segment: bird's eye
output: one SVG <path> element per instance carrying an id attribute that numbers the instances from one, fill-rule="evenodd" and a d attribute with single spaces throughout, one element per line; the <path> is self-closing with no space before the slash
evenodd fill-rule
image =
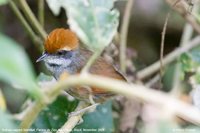
<path id="1" fill-rule="evenodd" d="M 65 51 L 58 51 L 57 54 L 60 55 L 64 55 Z"/>

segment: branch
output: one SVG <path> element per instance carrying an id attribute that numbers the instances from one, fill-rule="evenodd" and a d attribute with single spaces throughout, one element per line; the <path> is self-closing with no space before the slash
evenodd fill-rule
<path id="1" fill-rule="evenodd" d="M 43 28 L 44 26 L 44 12 L 45 14 L 44 9 L 45 5 L 44 4 L 44 0 L 38 0 L 38 18 L 40 23 Z"/>
<path id="2" fill-rule="evenodd" d="M 93 54 L 89 59 L 86 64 L 81 71 L 82 74 L 87 74 L 88 73 L 91 66 L 95 61 L 101 54 L 104 49 L 103 47 L 102 49 L 100 49 L 97 51 L 93 53 Z"/>
<path id="3" fill-rule="evenodd" d="M 43 46 L 43 43 L 41 39 L 36 35 L 32 29 L 23 16 L 16 5 L 12 0 L 7 1 L 9 2 L 9 5 L 10 7 L 18 18 L 28 33 L 33 42 L 37 48 L 41 51 L 43 51 L 42 44 Z"/>
<path id="4" fill-rule="evenodd" d="M 166 32 L 168 21 L 170 17 L 170 12 L 167 13 L 169 14 L 167 14 L 163 28 L 161 39 L 161 43 L 160 54 L 160 81 L 162 79 L 163 73 L 164 68 L 163 63 L 164 47 L 165 45 L 164 46 L 165 42 L 165 38 Z"/>
<path id="5" fill-rule="evenodd" d="M 20 127 L 22 130 L 21 132 L 23 133 L 27 133 L 27 130 L 23 130 L 24 129 L 29 129 L 32 124 L 37 117 L 41 111 L 45 106 L 45 104 L 40 101 L 35 101 L 37 102 L 32 103 L 28 108 L 25 113 L 24 115 L 23 113 L 22 123 L 21 121 Z"/>
<path id="6" fill-rule="evenodd" d="M 170 92 L 171 94 L 175 96 L 179 96 L 179 95 L 181 92 L 180 88 L 179 90 L 180 84 L 180 80 L 181 70 L 181 66 L 179 62 L 177 62 L 175 67 L 175 71 L 173 79 L 173 86 L 171 91 Z M 190 24 L 186 24 L 184 28 L 184 29 L 181 40 L 180 45 L 180 47 L 184 47 L 184 45 L 188 45 L 187 43 L 190 39 L 192 37 L 193 29 Z"/>
<path id="7" fill-rule="evenodd" d="M 73 128 L 77 125 L 78 121 L 79 123 L 80 121 L 81 120 L 84 113 L 83 111 L 82 113 L 80 113 L 77 115 L 75 115 L 69 118 L 65 124 L 61 127 L 62 128 L 58 130 L 57 133 L 60 133 L 60 131 L 63 132 L 67 133 L 71 132 Z M 78 111 L 88 106 L 89 105 L 84 102 L 80 102 L 76 109 L 74 110 L 77 111 Z"/>
<path id="8" fill-rule="evenodd" d="M 171 94 L 175 96 L 179 96 L 181 92 L 180 88 L 179 90 L 180 84 L 180 79 L 181 71 L 181 67 L 180 63 L 177 63 L 175 67 L 175 71 L 173 81 L 173 86 L 170 92 Z M 180 47 L 182 47 L 189 42 L 193 34 L 193 29 L 191 25 L 187 23 L 187 25 L 186 23 L 182 34 L 180 45 Z M 199 6 L 197 5 L 195 5 L 193 11 L 194 13 L 198 13 Z"/>
<path id="9" fill-rule="evenodd" d="M 124 15 L 122 25 L 120 31 L 120 65 L 121 71 L 125 73 L 126 71 L 126 53 L 127 41 L 127 37 L 129 24 L 131 13 L 131 8 L 132 10 L 134 0 L 128 0 L 126 6 Z"/>
<path id="10" fill-rule="evenodd" d="M 28 5 L 26 1 L 27 0 L 19 0 L 19 2 L 22 8 L 22 10 L 26 16 L 28 20 L 29 20 L 33 27 L 36 31 L 41 37 L 44 41 L 45 40 L 47 35 L 47 34 L 44 30 L 40 24 L 37 20 L 35 16 Z"/>
<path id="11" fill-rule="evenodd" d="M 180 55 L 200 45 L 200 36 L 197 36 L 185 45 L 183 46 L 185 47 L 180 47 L 170 53 L 163 58 L 163 65 L 166 65 L 177 59 Z M 137 75 L 136 75 L 138 79 L 143 79 L 153 74 L 159 70 L 160 66 L 160 62 L 158 61 L 149 66 L 138 72 L 137 71 Z"/>
<path id="12" fill-rule="evenodd" d="M 118 80 L 100 76 L 90 75 L 92 74 L 89 74 L 85 75 L 78 75 L 70 76 L 63 81 L 61 81 L 50 91 L 55 92 L 62 90 L 66 88 L 66 86 L 70 87 L 78 85 L 85 85 L 98 87 L 103 89 L 117 93 L 126 96 L 126 97 L 135 99 L 136 98 L 141 101 L 147 103 L 151 103 L 156 105 L 161 108 L 166 107 L 176 115 L 193 123 L 200 125 L 200 111 L 196 108 L 175 98 L 171 97 L 166 94 L 162 92 L 147 88 L 141 85 L 131 84 Z"/>
<path id="13" fill-rule="evenodd" d="M 164 48 L 165 44 L 164 46 L 165 40 L 166 31 L 167 27 L 169 18 L 170 18 L 171 10 L 167 13 L 166 19 L 165 17 L 165 21 L 162 32 L 161 41 L 160 56 L 160 79 L 161 81 L 164 72 L 163 59 L 164 52 Z M 176 6 L 176 5 L 179 1 L 180 0 L 176 0 L 172 5 L 172 7 Z"/>
<path id="14" fill-rule="evenodd" d="M 197 19 L 188 11 L 189 7 L 188 3 L 186 1 L 182 0 L 178 0 L 177 4 L 174 6 L 173 7 L 174 3 L 174 0 L 165 0 L 172 8 L 184 17 L 187 22 L 191 24 L 195 31 L 199 33 L 200 35 L 200 24 L 199 24 Z"/>
<path id="15" fill-rule="evenodd" d="M 40 111 L 48 104 L 54 101 L 59 94 L 60 94 L 62 90 L 65 90 L 71 87 L 79 85 L 85 85 L 97 87 L 110 91 L 123 95 L 129 98 L 137 99 L 143 102 L 147 103 L 151 103 L 156 105 L 161 108 L 165 108 L 174 113 L 171 113 L 189 121 L 195 124 L 196 124 L 200 125 L 200 113 L 198 109 L 175 98 L 171 97 L 166 94 L 162 92 L 147 88 L 141 85 L 131 84 L 118 80 L 100 76 L 97 76 L 89 74 L 85 75 L 81 74 L 79 75 L 70 76 L 64 80 L 58 82 L 58 83 L 48 90 L 47 94 L 47 98 L 49 98 L 49 103 L 41 102 L 37 102 L 33 103 L 29 110 L 25 114 L 21 125 L 22 129 L 28 129 L 33 122 L 36 118 Z M 70 127 L 76 126 L 74 125 L 70 125 Z M 77 119 L 73 121 L 77 121 Z"/>

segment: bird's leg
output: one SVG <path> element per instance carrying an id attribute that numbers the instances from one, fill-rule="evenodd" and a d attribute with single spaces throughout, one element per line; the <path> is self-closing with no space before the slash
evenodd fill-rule
<path id="1" fill-rule="evenodd" d="M 83 87 L 87 89 L 89 93 L 89 98 L 88 96 L 89 100 L 89 101 L 91 105 L 82 109 L 78 110 L 74 112 L 71 112 L 69 115 L 69 117 L 75 116 L 81 114 L 82 113 L 89 112 L 93 112 L 97 109 L 95 108 L 101 103 L 95 103 L 94 99 L 93 98 L 92 90 L 89 86 L 85 86 Z"/>
<path id="2" fill-rule="evenodd" d="M 91 94 L 89 94 L 89 101 L 91 105 L 97 104 L 96 103 L 93 98 L 93 95 Z"/>
<path id="3" fill-rule="evenodd" d="M 83 113 L 84 113 L 90 110 L 95 108 L 95 110 L 97 105 L 98 107 L 99 103 L 94 103 L 96 104 L 93 104 L 89 106 L 82 109 L 78 110 L 74 112 L 69 113 L 69 117 L 75 116 L 80 114 Z"/>

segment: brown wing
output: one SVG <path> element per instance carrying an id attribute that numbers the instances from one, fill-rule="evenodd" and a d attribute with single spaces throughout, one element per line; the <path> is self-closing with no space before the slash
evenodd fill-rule
<path id="1" fill-rule="evenodd" d="M 95 63 L 91 66 L 90 71 L 93 74 L 104 76 L 112 78 L 126 81 L 125 77 L 118 71 L 116 69 L 112 64 L 110 64 L 107 62 L 101 57 L 97 59 Z M 106 91 L 100 88 L 96 88 L 92 87 L 92 89 L 93 93 L 98 94 L 102 93 L 106 93 Z"/>
<path id="2" fill-rule="evenodd" d="M 99 75 L 103 76 L 117 79 L 126 81 L 126 79 L 120 72 L 116 70 L 114 66 L 106 61 L 104 58 L 100 57 L 99 57 L 91 67 L 90 69 L 90 73 L 97 75 Z M 86 60 L 87 61 L 82 62 L 82 65 L 85 66 L 85 63 L 88 61 L 92 54 L 92 52 L 84 48 L 81 48 L 80 53 L 81 51 L 81 55 L 85 55 L 84 56 Z M 106 93 L 110 94 L 105 90 L 101 89 L 102 88 L 91 87 L 93 94 L 108 94 Z M 84 87 L 79 87 L 76 89 L 83 90 L 81 91 L 85 90 Z"/>

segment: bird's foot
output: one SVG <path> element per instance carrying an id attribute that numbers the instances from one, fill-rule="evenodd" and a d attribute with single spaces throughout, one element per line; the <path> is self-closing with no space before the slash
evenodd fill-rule
<path id="1" fill-rule="evenodd" d="M 86 112 L 93 112 L 96 108 L 97 105 L 98 107 L 99 103 L 94 103 L 96 104 L 93 104 L 80 110 L 79 110 L 69 113 L 69 117 L 77 116 L 78 115 L 82 114 Z M 91 110 L 92 110 L 93 111 L 91 111 Z"/>

